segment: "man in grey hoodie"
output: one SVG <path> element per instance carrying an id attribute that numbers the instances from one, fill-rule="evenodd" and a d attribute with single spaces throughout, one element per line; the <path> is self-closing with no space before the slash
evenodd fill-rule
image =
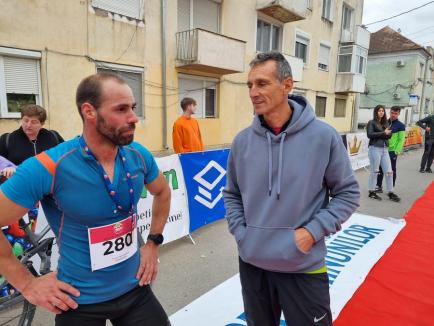
<path id="1" fill-rule="evenodd" d="M 293 87 L 291 68 L 283 55 L 277 52 L 259 53 L 250 64 L 247 86 L 255 111 L 253 124 L 239 133 L 234 139 L 228 161 L 227 184 L 223 192 L 229 229 L 236 239 L 239 253 L 240 275 L 244 305 L 248 325 L 279 325 L 282 310 L 288 325 L 332 325 L 330 306 L 328 278 L 325 262 L 326 249 L 324 238 L 340 230 L 342 223 L 349 218 L 359 204 L 360 192 L 340 135 L 329 125 L 315 118 L 314 111 L 304 97 L 289 95 Z"/>

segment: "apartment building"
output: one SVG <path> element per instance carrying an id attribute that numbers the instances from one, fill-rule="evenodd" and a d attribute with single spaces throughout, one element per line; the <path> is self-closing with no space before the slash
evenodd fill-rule
<path id="1" fill-rule="evenodd" d="M 285 54 L 292 67 L 295 83 L 294 91 L 307 97 L 318 116 L 342 132 L 350 131 L 359 93 L 365 91 L 365 75 L 369 33 L 361 27 L 363 1 L 352 0 L 136 0 L 22 1 L 4 0 L 2 4 L 0 38 L 0 132 L 11 131 L 19 126 L 19 108 L 26 103 L 38 103 L 47 109 L 49 117 L 46 124 L 68 138 L 80 134 L 81 120 L 75 106 L 75 90 L 81 79 L 98 71 L 112 71 L 124 77 L 133 90 L 137 103 L 137 114 L 140 118 L 135 138 L 153 150 L 171 148 L 172 125 L 181 112 L 179 101 L 186 96 L 194 97 L 200 106 L 197 115 L 206 145 L 229 144 L 237 132 L 251 124 L 253 113 L 246 85 L 248 64 L 258 51 L 278 50 Z"/>
<path id="2" fill-rule="evenodd" d="M 433 111 L 434 90 L 433 85 L 434 70 L 433 51 L 431 47 L 425 48 L 387 26 L 371 34 L 367 71 L 367 79 L 365 91 L 361 98 L 359 114 L 359 122 L 362 126 L 372 119 L 374 106 L 382 104 L 389 108 L 394 105 L 401 107 L 401 119 L 407 124 L 413 123 Z"/>

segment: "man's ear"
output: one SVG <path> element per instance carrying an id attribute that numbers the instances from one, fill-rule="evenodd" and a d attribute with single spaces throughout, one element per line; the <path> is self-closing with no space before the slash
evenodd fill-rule
<path id="1" fill-rule="evenodd" d="M 285 92 L 290 93 L 292 91 L 293 87 L 293 79 L 290 77 L 289 77 L 283 81 Z"/>
<path id="2" fill-rule="evenodd" d="M 96 110 L 93 105 L 87 102 L 86 102 L 81 105 L 81 112 L 84 119 L 85 120 L 90 120 L 95 118 L 96 116 Z"/>

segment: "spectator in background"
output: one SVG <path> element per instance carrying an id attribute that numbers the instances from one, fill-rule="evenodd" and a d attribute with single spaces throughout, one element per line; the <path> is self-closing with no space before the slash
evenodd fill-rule
<path id="1" fill-rule="evenodd" d="M 370 164 L 370 172 L 368 184 L 369 197 L 378 200 L 383 199 L 375 192 L 375 186 L 379 172 L 380 164 L 386 176 L 386 188 L 389 199 L 396 202 L 400 202 L 400 198 L 393 192 L 393 173 L 390 158 L 388 153 L 389 141 L 392 131 L 388 123 L 385 109 L 383 105 L 378 105 L 374 108 L 373 119 L 368 122 L 367 127 L 367 136 L 369 139 L 369 146 L 368 153 Z"/>
<path id="2" fill-rule="evenodd" d="M 34 104 L 25 105 L 21 110 L 21 127 L 11 133 L 5 133 L 0 138 L 0 155 L 4 157 L 16 165 L 20 165 L 23 161 L 55 146 L 64 141 L 62 137 L 56 131 L 43 128 L 45 122 L 47 117 L 46 110 L 41 106 Z M 16 237 L 24 236 L 25 232 L 20 228 L 18 222 L 9 225 L 9 233 Z M 32 225 L 32 229 L 35 230 L 39 204 L 36 204 L 34 209 L 28 211 L 29 221 Z M 9 176 L 16 170 L 8 170 Z"/>
<path id="3" fill-rule="evenodd" d="M 416 124 L 425 130 L 425 141 L 424 152 L 422 157 L 421 164 L 419 172 L 423 173 L 427 172 L 428 173 L 432 173 L 431 166 L 433 162 L 434 156 L 434 115 L 430 115 L 418 121 Z"/>
<path id="4" fill-rule="evenodd" d="M 198 122 L 191 116 L 196 113 L 197 107 L 197 102 L 192 98 L 187 97 L 182 99 L 181 106 L 183 113 L 175 122 L 173 126 L 173 145 L 175 153 L 180 153 L 202 151 L 204 150 L 204 146 Z"/>
<path id="5" fill-rule="evenodd" d="M 397 157 L 402 151 L 405 141 L 405 126 L 399 119 L 401 108 L 398 106 L 393 106 L 390 110 L 390 117 L 388 121 L 391 131 L 391 137 L 389 141 L 389 145 L 388 149 L 393 173 L 393 185 L 395 188 L 396 178 L 396 173 Z M 380 165 L 379 169 L 379 173 L 377 178 L 377 182 L 376 193 L 382 193 L 383 170 Z"/>
<path id="6" fill-rule="evenodd" d="M 25 160 L 55 146 L 64 141 L 62 137 L 56 131 L 43 128 L 47 115 L 45 109 L 38 105 L 30 104 L 22 108 L 21 113 L 21 127 L 11 133 L 5 133 L 0 138 L 0 155 L 6 158 L 17 166 Z"/>

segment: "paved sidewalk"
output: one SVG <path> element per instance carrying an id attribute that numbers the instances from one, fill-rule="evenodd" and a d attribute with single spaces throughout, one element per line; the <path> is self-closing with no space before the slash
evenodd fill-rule
<path id="1" fill-rule="evenodd" d="M 238 272 L 237 257 L 235 242 L 227 230 L 226 222 L 222 220 L 197 231 L 192 235 L 197 244 L 193 245 L 187 237 L 164 246 L 160 250 L 160 270 L 158 278 L 153 287 L 155 292 L 169 315 L 175 312 L 219 284 L 231 277 Z M 399 203 L 391 202 L 383 193 L 381 202 L 368 198 L 367 184 L 368 172 L 362 169 L 356 172 L 362 191 L 361 207 L 357 210 L 361 213 L 383 217 L 393 217 L 402 218 L 417 198 L 421 196 L 429 184 L 434 181 L 434 174 L 422 174 L 418 172 L 420 160 L 422 154 L 422 150 L 415 150 L 398 157 L 398 172 L 396 192 L 403 200 Z M 33 326 L 44 326 L 53 325 L 54 318 L 47 312 L 38 309 Z"/>

